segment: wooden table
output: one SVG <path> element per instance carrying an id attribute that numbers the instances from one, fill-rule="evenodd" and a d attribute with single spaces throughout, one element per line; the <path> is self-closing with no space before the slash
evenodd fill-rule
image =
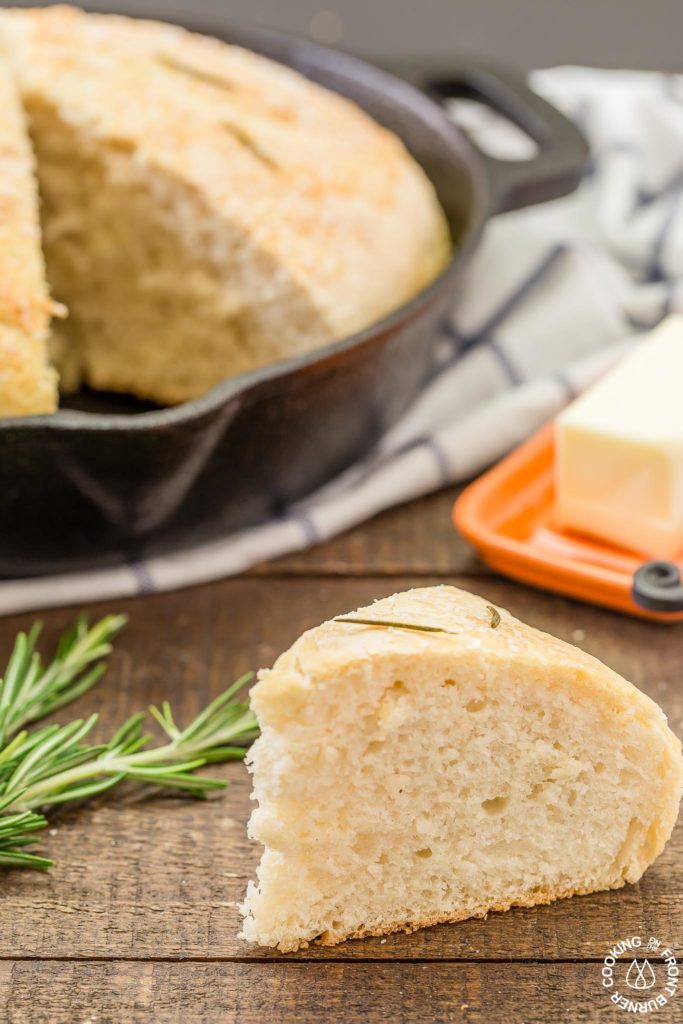
<path id="1" fill-rule="evenodd" d="M 251 947 L 236 939 L 240 920 L 236 906 L 255 867 L 258 854 L 245 837 L 250 785 L 242 763 L 219 768 L 231 784 L 229 791 L 205 803 L 163 797 L 137 802 L 115 795 L 93 807 L 61 814 L 43 846 L 58 862 L 49 875 L 13 872 L 0 876 L 0 1021 L 9 1024 L 96 1024 L 146 1022 L 368 1022 L 561 1022 L 629 1020 L 632 1016 L 612 1006 L 601 986 L 601 962 L 613 942 L 632 934 L 652 935 L 683 952 L 683 831 L 680 827 L 663 855 L 638 886 L 450 926 L 285 955 Z M 380 596 L 417 585 L 445 580 L 477 591 L 533 624 L 579 644 L 634 681 L 664 707 L 676 732 L 683 735 L 683 629 L 643 623 L 524 588 L 488 573 L 449 526 L 452 490 L 395 510 L 316 550 L 268 564 L 240 577 L 180 592 L 92 606 L 91 615 L 123 609 L 131 616 L 103 684 L 80 702 L 79 712 L 98 710 L 103 737 L 132 711 L 169 697 L 182 722 L 243 671 L 268 664 L 307 627 Z M 0 649 L 3 659 L 17 630 L 30 624 L 32 615 L 0 619 Z M 48 642 L 73 619 L 73 608 L 44 614 Z M 683 1022 L 683 991 L 651 1019 Z"/>

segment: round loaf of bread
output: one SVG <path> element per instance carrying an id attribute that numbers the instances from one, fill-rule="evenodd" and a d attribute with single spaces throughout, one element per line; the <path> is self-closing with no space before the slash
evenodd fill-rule
<path id="1" fill-rule="evenodd" d="M 223 378 L 312 349 L 360 330 L 409 299 L 445 267 L 450 247 L 447 225 L 431 183 L 397 138 L 354 105 L 283 66 L 241 48 L 191 34 L 174 26 L 55 8 L 3 11 L 0 24 L 9 37 L 37 159 L 47 271 L 52 293 L 70 309 L 61 349 L 80 362 L 86 382 L 97 388 L 127 391 L 168 404 L 200 395 Z"/>

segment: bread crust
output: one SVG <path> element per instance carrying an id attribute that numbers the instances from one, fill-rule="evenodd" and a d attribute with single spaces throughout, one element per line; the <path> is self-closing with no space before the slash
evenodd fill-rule
<path id="1" fill-rule="evenodd" d="M 572 888 L 549 888 L 521 897 L 509 902 L 486 905 L 458 914 L 436 914 L 428 915 L 411 922 L 394 922 L 377 929 L 357 929 L 352 931 L 333 933 L 327 932 L 313 940 L 314 944 L 326 946 L 335 946 L 348 939 L 379 937 L 402 932 L 408 935 L 420 929 L 447 923 L 453 924 L 470 919 L 486 919 L 489 913 L 505 912 L 515 907 L 526 908 L 549 904 L 558 900 L 580 895 L 587 895 L 606 890 L 622 888 L 626 883 L 623 879 L 600 886 Z M 284 952 L 292 952 L 311 946 L 310 942 L 305 941 L 291 946 L 282 944 L 278 947 Z"/>
<path id="2" fill-rule="evenodd" d="M 340 667 L 349 672 L 378 658 L 391 660 L 415 655 L 428 661 L 448 655 L 473 657 L 484 669 L 515 661 L 540 670 L 549 665 L 568 671 L 573 685 L 611 714 L 618 709 L 628 708 L 641 715 L 661 731 L 666 746 L 680 758 L 681 743 L 668 728 L 666 716 L 653 700 L 617 673 L 583 650 L 517 620 L 505 609 L 499 608 L 500 622 L 496 629 L 491 626 L 491 605 L 483 598 L 452 586 L 443 585 L 425 588 L 417 588 L 387 597 L 349 613 L 349 617 L 370 618 L 423 625 L 444 631 L 424 633 L 396 628 L 382 628 L 330 620 L 302 634 L 289 649 L 280 656 L 271 670 L 262 670 L 251 693 L 252 705 L 267 718 L 277 704 L 300 695 L 303 680 L 307 686 L 327 685 L 340 678 Z M 549 677 L 544 684 L 553 685 Z"/>
<path id="3" fill-rule="evenodd" d="M 50 315 L 55 309 L 48 295 L 41 249 L 36 185 L 33 170 L 33 157 L 8 55 L 0 44 L 0 416 L 11 416 L 54 411 L 56 404 L 56 375 L 48 365 L 47 334 Z"/>

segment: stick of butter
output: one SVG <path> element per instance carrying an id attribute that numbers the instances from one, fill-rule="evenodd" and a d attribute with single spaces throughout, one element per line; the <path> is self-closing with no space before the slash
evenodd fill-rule
<path id="1" fill-rule="evenodd" d="M 683 551 L 683 315 L 669 316 L 628 356 L 576 400 L 555 421 L 556 516 L 560 526 L 586 533 L 651 557 L 670 559 Z"/>

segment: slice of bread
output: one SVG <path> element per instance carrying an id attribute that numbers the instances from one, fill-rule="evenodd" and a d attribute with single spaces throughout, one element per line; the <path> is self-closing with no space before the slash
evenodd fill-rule
<path id="1" fill-rule="evenodd" d="M 57 405 L 57 383 L 55 371 L 49 366 L 47 347 L 48 325 L 53 308 L 48 295 L 41 249 L 37 194 L 33 158 L 22 111 L 8 57 L 0 45 L 0 417 L 52 412 Z"/>
<path id="2" fill-rule="evenodd" d="M 447 226 L 430 181 L 399 140 L 346 99 L 257 54 L 168 25 L 92 14 L 61 6 L 0 12 L 0 24 L 10 36 L 38 162 L 48 274 L 55 295 L 70 307 L 60 347 L 70 361 L 68 376 L 72 384 L 79 371 L 94 388 L 131 392 L 164 404 L 195 398 L 226 377 L 311 350 L 362 329 L 411 298 L 445 266 L 451 250 Z"/>
<path id="3" fill-rule="evenodd" d="M 290 952 L 315 941 L 333 945 L 349 937 L 386 934 L 601 890 L 636 882 L 664 848 L 676 820 L 683 782 L 682 748 L 655 702 L 588 654 L 519 622 L 503 610 L 497 614 L 480 598 L 446 585 L 398 594 L 353 613 L 352 617 L 427 626 L 443 633 L 330 621 L 304 634 L 268 671 L 262 671 L 251 697 L 263 731 L 249 755 L 258 807 L 250 821 L 250 835 L 265 846 L 256 884 L 250 883 L 244 906 L 244 939 Z"/>

